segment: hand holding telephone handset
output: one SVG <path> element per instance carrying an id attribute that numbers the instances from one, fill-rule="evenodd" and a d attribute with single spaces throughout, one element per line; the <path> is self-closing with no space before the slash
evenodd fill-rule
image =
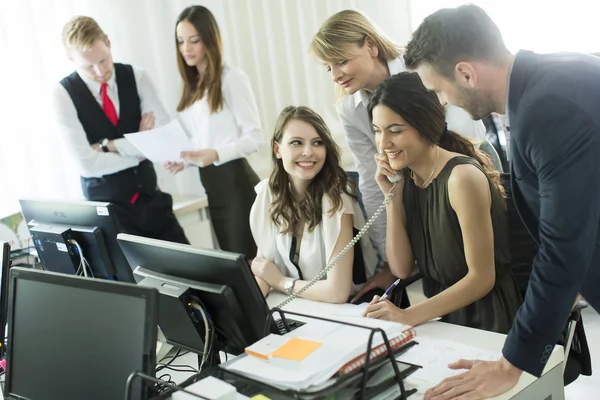
<path id="1" fill-rule="evenodd" d="M 395 183 L 400 182 L 403 178 L 400 172 L 393 170 L 389 164 L 388 157 L 381 147 L 379 147 L 378 152 L 375 156 L 376 160 L 378 163 L 378 169 L 376 178 L 378 181 L 380 180 L 379 175 L 386 176 L 391 183 Z M 383 186 L 382 189 L 385 193 L 385 189 Z"/>
<path id="2" fill-rule="evenodd" d="M 402 180 L 402 175 L 397 172 L 395 177 L 386 176 L 392 184 L 392 185 L 385 197 L 384 201 L 370 219 L 365 224 L 361 230 L 357 234 L 344 248 L 341 252 L 336 255 L 331 262 L 327 265 L 309 282 L 295 293 L 294 293 L 289 296 L 282 302 L 275 307 L 281 308 L 288 304 L 292 301 L 297 298 L 315 284 L 326 276 L 326 275 L 363 236 L 392 199 L 394 195 L 393 191 L 398 182 Z M 380 148 L 380 153 L 383 153 Z"/>

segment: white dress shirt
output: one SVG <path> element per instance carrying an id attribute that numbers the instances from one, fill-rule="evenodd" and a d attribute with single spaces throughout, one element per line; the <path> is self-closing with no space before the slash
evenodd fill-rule
<path id="1" fill-rule="evenodd" d="M 190 138 L 195 149 L 213 149 L 217 151 L 220 160 L 215 165 L 223 164 L 236 159 L 243 158 L 257 151 L 264 144 L 264 133 L 259 117 L 256 100 L 252 90 L 249 78 L 241 69 L 225 64 L 223 68 L 222 77 L 223 109 L 211 114 L 208 102 L 208 92 L 199 100 L 178 114 L 178 118 L 183 128 Z"/>
<path id="2" fill-rule="evenodd" d="M 95 151 L 89 143 L 82 125 L 78 118 L 75 106 L 66 89 L 59 82 L 54 88 L 52 94 L 52 105 L 60 137 L 70 154 L 74 156 L 80 175 L 84 177 L 100 177 L 133 167 L 138 165 L 143 154 L 125 138 L 114 140 L 118 153 L 106 153 Z M 132 66 L 136 83 L 142 114 L 152 112 L 155 118 L 155 128 L 167 124 L 170 120 L 157 96 L 154 88 L 146 73 L 140 67 Z M 120 107 L 116 77 L 114 71 L 108 82 L 107 94 L 115 106 L 116 112 L 120 116 Z M 102 109 L 101 84 L 80 74 L 80 76 Z"/>
<path id="3" fill-rule="evenodd" d="M 360 90 L 352 95 L 341 98 L 336 106 L 339 117 L 347 138 L 349 146 L 354 156 L 356 167 L 359 174 L 359 187 L 367 215 L 371 217 L 384 201 L 384 195 L 381 191 L 375 179 L 377 167 L 374 157 L 377 151 L 375 139 L 368 116 L 367 107 L 371 95 L 365 90 Z M 473 121 L 468 114 L 460 108 L 450 105 L 446 105 L 446 118 L 448 129 L 467 137 L 477 142 L 485 140 L 485 125 L 480 121 Z M 382 259 L 386 260 L 385 249 L 386 227 L 386 214 L 384 210 L 370 228 L 370 236 Z M 388 65 L 390 76 L 406 70 L 402 57 L 389 61 Z"/>
<path id="4" fill-rule="evenodd" d="M 332 205 L 327 195 L 323 197 L 322 207 L 323 213 L 321 222 L 312 232 L 308 232 L 308 225 L 305 226 L 302 236 L 299 252 L 298 265 L 302 273 L 304 280 L 312 280 L 335 257 L 333 253 L 341 231 L 342 216 L 350 213 L 353 217 L 353 227 L 359 231 L 365 224 L 362 212 L 358 203 L 345 194 L 341 194 L 343 207 L 331 216 L 329 212 Z M 270 208 L 274 198 L 269 186 L 268 178 L 258 184 L 255 188 L 257 196 L 250 212 L 250 227 L 260 253 L 268 260 L 274 263 L 286 277 L 299 278 L 298 270 L 290 259 L 290 253 L 292 241 L 292 233 L 282 234 L 272 220 Z M 378 261 L 375 251 L 366 234 L 359 242 L 362 252 L 365 269 L 365 274 L 368 280 L 374 274 Z M 357 293 L 363 285 L 356 285 L 352 284 L 351 294 Z"/>

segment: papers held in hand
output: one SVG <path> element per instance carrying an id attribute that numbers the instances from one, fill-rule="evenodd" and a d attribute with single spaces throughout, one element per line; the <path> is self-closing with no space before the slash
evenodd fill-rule
<path id="1" fill-rule="evenodd" d="M 176 119 L 165 125 L 154 129 L 133 133 L 124 134 L 124 137 L 140 151 L 150 161 L 159 163 L 164 162 L 181 162 L 180 153 L 183 151 L 189 151 L 194 149 L 188 137 Z"/>

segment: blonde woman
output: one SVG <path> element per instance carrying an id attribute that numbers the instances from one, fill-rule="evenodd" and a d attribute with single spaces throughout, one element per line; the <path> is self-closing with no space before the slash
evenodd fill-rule
<path id="1" fill-rule="evenodd" d="M 243 254 L 252 259 L 256 253 L 256 247 L 250 231 L 248 218 L 255 197 L 254 186 L 260 181 L 244 157 L 257 151 L 263 142 L 264 134 L 259 118 L 255 99 L 248 77 L 239 69 L 223 62 L 221 39 L 218 25 L 212 13 L 204 6 L 191 6 L 181 12 L 176 25 L 177 64 L 183 83 L 183 92 L 177 109 L 180 122 L 192 140 L 197 150 L 182 153 L 183 160 L 199 167 L 201 180 L 207 194 L 211 218 L 219 246 L 223 250 Z M 166 168 L 175 173 L 183 169 L 183 163 L 170 163 Z"/>
<path id="2" fill-rule="evenodd" d="M 392 75 L 405 71 L 405 67 L 401 56 L 402 49 L 388 38 L 367 16 L 355 10 L 344 10 L 333 15 L 326 20 L 313 38 L 311 46 L 312 51 L 330 74 L 340 95 L 336 108 L 352 153 L 353 152 L 359 176 L 359 187 L 367 215 L 372 216 L 384 199 L 375 179 L 377 168 L 374 156 L 378 153 L 367 110 L 368 103 L 374 88 Z M 462 109 L 452 106 L 446 106 L 446 120 L 450 129 L 474 141 L 483 141 L 485 133 L 485 127 L 481 121 L 473 121 Z M 370 235 L 381 259 L 386 260 L 385 251 L 386 216 L 382 214 L 370 229 Z M 380 274 L 376 275 L 363 289 L 360 295 L 376 288 L 386 289 L 395 278 L 385 263 Z"/>

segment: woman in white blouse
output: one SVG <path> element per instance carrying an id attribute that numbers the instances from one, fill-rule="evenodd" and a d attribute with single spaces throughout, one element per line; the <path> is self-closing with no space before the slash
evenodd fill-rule
<path id="1" fill-rule="evenodd" d="M 374 178 L 377 170 L 375 159 L 377 150 L 366 107 L 375 87 L 391 76 L 406 70 L 402 56 L 402 49 L 388 38 L 366 15 L 354 10 L 343 10 L 329 17 L 322 25 L 313 38 L 311 46 L 312 51 L 330 74 L 340 96 L 336 108 L 350 148 L 354 155 L 359 177 L 359 186 L 367 216 L 371 217 L 383 201 L 384 197 Z M 472 139 L 477 143 L 485 139 L 485 127 L 481 121 L 473 121 L 466 112 L 458 107 L 446 105 L 446 120 L 449 128 L 465 137 Z M 384 215 L 375 221 L 370 230 L 371 239 L 377 248 L 380 258 L 385 260 L 386 219 Z M 379 288 L 385 290 L 396 279 L 387 268 L 383 268 L 382 273 L 377 275 L 364 287 L 364 291 Z"/>
<path id="2" fill-rule="evenodd" d="M 199 166 L 202 184 L 206 191 L 211 219 L 219 245 L 222 250 L 244 254 L 251 259 L 256 253 L 256 248 L 248 223 L 249 213 L 255 197 L 254 186 L 260 181 L 244 157 L 257 151 L 263 143 L 264 137 L 255 100 L 248 77 L 238 68 L 223 63 L 220 32 L 214 16 L 206 7 L 192 5 L 181 12 L 176 24 L 177 58 L 179 71 L 183 81 L 183 92 L 177 109 L 180 122 L 190 137 L 196 150 L 181 153 L 183 161 Z M 166 168 L 175 174 L 183 168 L 183 163 L 168 163 Z"/>
<path id="3" fill-rule="evenodd" d="M 272 289 L 291 294 L 302 288 L 336 257 L 364 224 L 364 219 L 346 174 L 340 165 L 339 149 L 333 140 L 327 125 L 319 115 L 307 107 L 290 107 L 283 110 L 278 119 L 272 140 L 274 168 L 269 179 L 261 181 L 256 188 L 257 196 L 250 215 L 250 226 L 258 247 L 257 257 L 253 260 L 252 270 L 264 295 Z M 355 247 L 350 249 L 330 271 L 325 278 L 300 295 L 306 299 L 334 303 L 345 303 L 372 275 L 378 262 L 375 251 L 366 235 Z"/>

